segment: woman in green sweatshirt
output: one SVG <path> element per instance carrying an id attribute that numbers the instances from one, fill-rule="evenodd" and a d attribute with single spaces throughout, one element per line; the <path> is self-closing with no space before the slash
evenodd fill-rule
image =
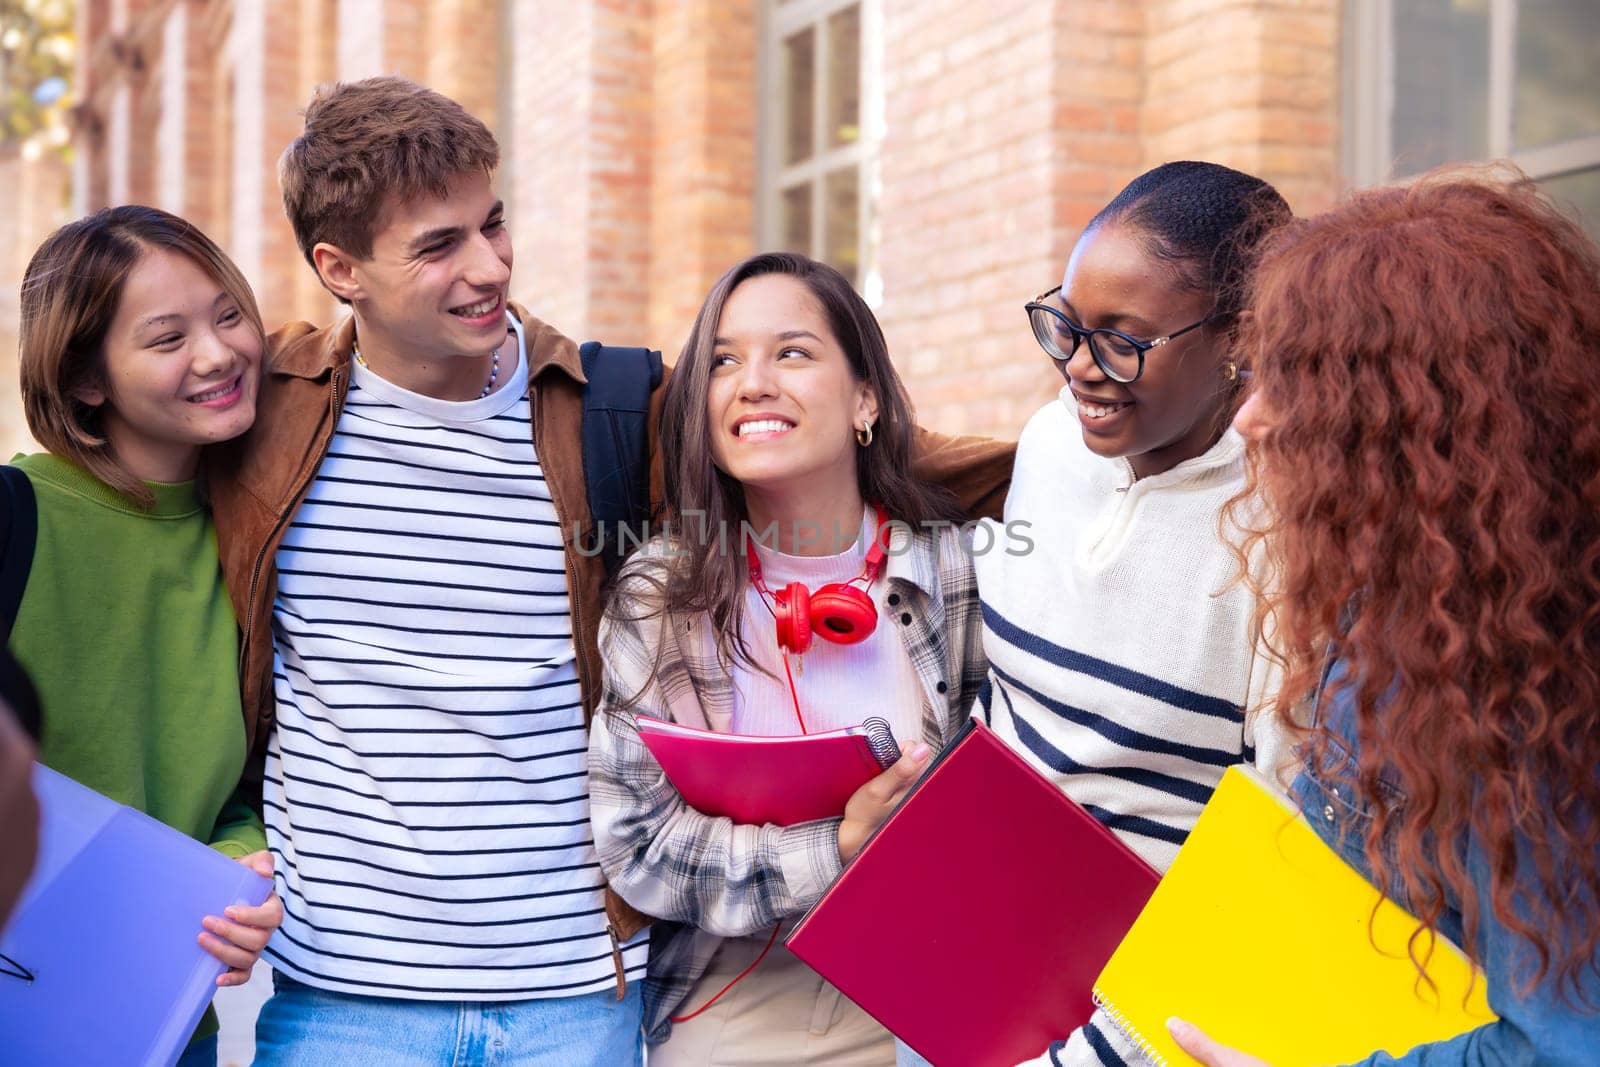
<path id="1" fill-rule="evenodd" d="M 99 212 L 57 230 L 36 252 L 22 281 L 19 361 L 29 429 L 48 451 L 13 459 L 33 486 L 38 516 L 35 554 L 9 645 L 34 678 L 44 711 L 40 761 L 114 799 L 147 813 L 269 877 L 273 870 L 255 800 L 241 780 L 250 746 L 238 696 L 236 624 L 221 577 L 213 526 L 196 479 L 202 447 L 243 434 L 253 422 L 264 337 L 250 288 L 232 262 L 197 227 L 149 207 L 125 206 Z M 198 942 L 227 966 L 218 986 L 242 984 L 283 914 L 276 893 L 261 908 L 236 906 L 204 919 Z M 209 1010 L 180 1064 L 216 1063 L 216 1017 Z"/>

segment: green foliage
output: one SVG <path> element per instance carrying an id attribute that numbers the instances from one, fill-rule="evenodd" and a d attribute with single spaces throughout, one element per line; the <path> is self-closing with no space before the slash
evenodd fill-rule
<path id="1" fill-rule="evenodd" d="M 65 90 L 72 78 L 76 43 L 74 37 L 74 6 L 71 0 L 0 0 L 0 145 L 14 146 L 30 140 L 59 146 L 63 136 L 56 131 L 63 126 L 70 93 Z"/>

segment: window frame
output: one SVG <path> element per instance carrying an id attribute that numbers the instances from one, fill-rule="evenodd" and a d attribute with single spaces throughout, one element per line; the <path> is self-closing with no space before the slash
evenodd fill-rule
<path id="1" fill-rule="evenodd" d="M 1365 187 L 1407 177 L 1393 174 L 1394 151 L 1391 118 L 1394 101 L 1394 0 L 1344 0 L 1344 99 L 1351 118 L 1343 148 L 1343 171 L 1356 187 Z M 1530 149 L 1512 150 L 1516 49 L 1516 21 L 1521 0 L 1489 0 L 1489 39 L 1486 143 L 1488 160 L 1509 160 L 1535 180 L 1543 181 L 1600 168 L 1600 132 Z"/>
<path id="2" fill-rule="evenodd" d="M 857 286 L 866 290 L 876 271 L 875 207 L 878 188 L 878 151 L 882 141 L 883 115 L 880 79 L 881 14 L 877 0 L 766 0 L 760 5 L 756 241 L 761 249 L 783 248 L 783 194 L 796 187 L 810 183 L 810 229 L 806 254 L 820 260 L 826 259 L 827 210 L 824 180 L 828 174 L 854 166 L 857 174 Z M 830 60 L 827 21 L 834 15 L 851 7 L 859 8 L 861 37 L 858 52 L 859 137 L 850 144 L 827 146 Z M 782 56 L 785 39 L 811 27 L 815 44 L 810 136 L 813 153 L 795 165 L 783 162 L 787 115 Z"/>

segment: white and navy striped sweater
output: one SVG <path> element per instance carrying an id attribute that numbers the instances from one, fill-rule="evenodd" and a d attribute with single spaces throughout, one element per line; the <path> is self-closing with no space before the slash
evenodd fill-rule
<path id="1" fill-rule="evenodd" d="M 1252 595 L 1237 581 L 1235 556 L 1219 536 L 1219 513 L 1244 484 L 1244 443 L 1232 429 L 1206 453 L 1161 474 L 1135 481 L 1128 461 L 1101 458 L 1086 448 L 1070 394 L 1064 394 L 1033 416 L 1022 435 L 1006 512 L 1007 523 L 1024 522 L 1033 550 L 1019 556 L 996 550 L 975 558 L 990 673 L 975 713 L 1159 871 L 1166 870 L 1227 766 L 1243 761 L 1269 764 L 1278 758 L 1274 737 L 1257 734 L 1246 714 L 1273 686 L 1275 674 L 1255 650 Z M 1047 1054 L 1045 1062 L 1119 1062 L 1135 1054 L 1100 1017 Z M 1008 544 L 998 528 L 994 544 Z"/>

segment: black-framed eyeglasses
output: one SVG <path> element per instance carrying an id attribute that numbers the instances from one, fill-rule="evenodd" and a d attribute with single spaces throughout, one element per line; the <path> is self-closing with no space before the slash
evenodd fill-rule
<path id="1" fill-rule="evenodd" d="M 1108 329 L 1087 329 L 1069 319 L 1061 310 L 1042 302 L 1061 290 L 1059 285 L 1025 304 L 1035 338 L 1048 355 L 1062 363 L 1071 359 L 1081 343 L 1087 340 L 1094 363 L 1112 380 L 1122 383 L 1132 383 L 1142 375 L 1146 353 L 1212 321 L 1216 316 L 1215 311 L 1191 324 L 1150 341 L 1140 340 L 1120 331 Z"/>

